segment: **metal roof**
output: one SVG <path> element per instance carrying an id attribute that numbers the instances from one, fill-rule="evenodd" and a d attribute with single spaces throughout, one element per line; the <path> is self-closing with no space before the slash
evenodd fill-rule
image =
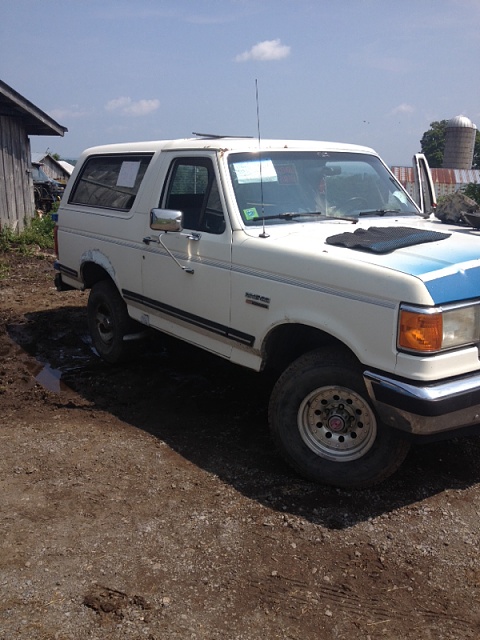
<path id="1" fill-rule="evenodd" d="M 0 80 L 0 116 L 4 116 L 17 118 L 21 120 L 26 131 L 27 135 L 57 135 L 62 136 L 69 130 L 57 122 L 5 83 Z"/>
<path id="2" fill-rule="evenodd" d="M 480 183 L 480 170 L 476 169 L 464 170 L 460 169 L 430 168 L 434 184 L 450 184 L 454 185 L 459 184 Z M 402 167 L 396 166 L 391 168 L 395 175 L 403 184 L 408 183 L 413 183 L 415 178 L 414 175 L 414 171 L 412 167 Z"/>
<path id="3" fill-rule="evenodd" d="M 458 115 L 448 121 L 447 128 L 466 128 L 477 129 L 476 125 L 467 117 L 462 115 Z"/>
<path id="4" fill-rule="evenodd" d="M 70 175 L 71 175 L 75 167 L 70 163 L 66 161 L 61 160 L 57 162 L 59 163 L 64 170 L 64 171 Z"/>
<path id="5" fill-rule="evenodd" d="M 55 159 L 53 156 L 48 153 L 31 152 L 31 158 L 32 164 L 48 164 L 47 159 L 49 163 L 57 166 L 61 170 L 70 176 L 75 166 L 65 161 Z"/>

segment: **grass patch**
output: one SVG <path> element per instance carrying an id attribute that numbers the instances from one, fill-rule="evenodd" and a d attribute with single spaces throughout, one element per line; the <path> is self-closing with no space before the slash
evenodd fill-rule
<path id="1" fill-rule="evenodd" d="M 4 264 L 1 261 L 0 264 L 0 280 L 2 280 L 9 276 L 9 270 L 8 265 Z"/>
<path id="2" fill-rule="evenodd" d="M 57 206 L 50 212 L 42 216 L 37 216 L 31 219 L 25 228 L 21 233 L 17 233 L 9 228 L 0 229 L 0 251 L 6 252 L 11 251 L 15 251 L 25 255 L 33 255 L 38 249 L 51 250 L 54 248 L 54 241 L 53 236 L 55 224 L 51 214 L 56 212 Z M 0 264 L 0 278 L 2 271 L 2 267 Z"/>

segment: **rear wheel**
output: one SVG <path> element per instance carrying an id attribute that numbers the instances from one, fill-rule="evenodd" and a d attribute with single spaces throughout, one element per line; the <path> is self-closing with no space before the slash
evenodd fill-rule
<path id="1" fill-rule="evenodd" d="M 131 356 L 131 342 L 125 341 L 124 337 L 133 330 L 133 320 L 129 317 L 126 305 L 113 282 L 109 280 L 103 280 L 96 283 L 91 290 L 88 301 L 87 310 L 88 324 L 94 347 L 102 358 L 108 362 L 115 363 L 124 361 Z"/>
<path id="2" fill-rule="evenodd" d="M 341 487 L 358 488 L 370 486 L 383 480 L 396 471 L 408 453 L 409 445 L 399 432 L 380 423 L 370 402 L 357 361 L 347 352 L 342 350 L 323 349 L 305 354 L 287 368 L 275 385 L 271 396 L 269 408 L 269 419 L 273 437 L 281 453 L 288 463 L 306 478 L 317 482 Z"/>

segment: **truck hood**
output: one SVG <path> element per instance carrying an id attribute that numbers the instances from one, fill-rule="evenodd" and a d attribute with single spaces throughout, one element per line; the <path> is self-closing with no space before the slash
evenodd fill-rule
<path id="1" fill-rule="evenodd" d="M 441 304 L 480 297 L 480 232 L 470 228 L 446 225 L 433 218 L 427 219 L 412 216 L 395 219 L 391 218 L 369 218 L 361 219 L 358 224 L 342 221 L 268 226 L 267 230 L 271 240 L 278 246 L 284 247 L 286 251 L 297 250 L 312 255 L 325 251 L 343 261 L 354 261 L 369 264 L 416 277 L 423 282 L 431 297 L 434 304 Z M 425 242 L 394 250 L 388 253 L 378 254 L 362 250 L 326 244 L 327 238 L 342 233 L 352 233 L 358 228 L 387 227 L 393 226 L 409 227 L 418 230 L 427 230 L 450 234 L 446 238 L 431 242 Z"/>

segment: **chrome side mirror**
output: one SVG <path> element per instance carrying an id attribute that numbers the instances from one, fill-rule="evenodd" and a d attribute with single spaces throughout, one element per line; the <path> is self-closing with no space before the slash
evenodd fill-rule
<path id="1" fill-rule="evenodd" d="M 150 211 L 150 228 L 155 231 L 172 232 L 180 232 L 183 228 L 183 212 L 176 210 L 155 208 Z"/>

